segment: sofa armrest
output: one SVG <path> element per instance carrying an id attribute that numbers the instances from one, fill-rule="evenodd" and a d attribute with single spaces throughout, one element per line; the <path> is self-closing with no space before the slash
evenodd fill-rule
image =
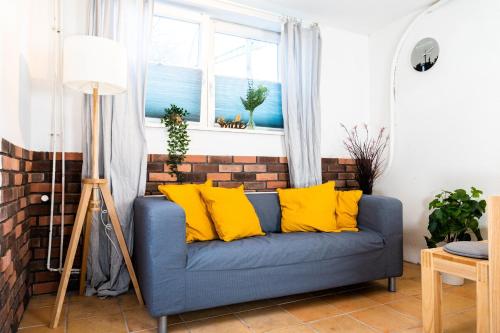
<path id="1" fill-rule="evenodd" d="M 357 220 L 359 228 L 367 228 L 380 233 L 385 238 L 389 236 L 401 236 L 403 232 L 402 202 L 397 199 L 389 197 L 374 195 L 363 195 L 363 196 L 359 203 L 359 211 Z"/>
<path id="2" fill-rule="evenodd" d="M 136 261 L 141 271 L 144 267 L 143 273 L 148 273 L 152 269 L 159 269 L 163 270 L 185 268 L 187 260 L 186 229 L 185 216 L 184 210 L 176 204 L 167 200 L 163 197 L 140 197 L 135 200 L 134 205 L 134 250 Z"/>

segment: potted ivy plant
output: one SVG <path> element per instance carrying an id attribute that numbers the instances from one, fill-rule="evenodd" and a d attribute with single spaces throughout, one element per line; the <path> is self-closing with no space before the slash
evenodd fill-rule
<path id="1" fill-rule="evenodd" d="M 448 243 L 456 241 L 471 241 L 473 236 L 479 241 L 483 240 L 479 227 L 479 220 L 485 212 L 486 206 L 486 201 L 481 199 L 482 191 L 472 186 L 469 194 L 465 189 L 458 189 L 452 192 L 448 191 L 443 191 L 435 196 L 433 200 L 429 203 L 429 208 L 431 212 L 429 216 L 428 230 L 431 237 L 425 236 L 425 238 L 428 248 L 434 248 L 444 243 Z M 457 285 L 463 284 L 463 279 L 445 274 L 443 274 L 443 282 L 450 284 Z"/>
<path id="2" fill-rule="evenodd" d="M 176 177 L 177 181 L 182 183 L 183 181 L 182 173 L 178 169 L 178 165 L 182 163 L 184 160 L 189 148 L 190 139 L 187 130 L 188 124 L 186 119 L 189 114 L 186 110 L 173 104 L 169 108 L 165 109 L 164 115 L 161 119 L 162 124 L 164 124 L 167 134 L 167 149 L 168 155 L 167 164 L 169 167 L 169 174 Z"/>
<path id="3" fill-rule="evenodd" d="M 248 129 L 255 129 L 255 123 L 253 118 L 253 114 L 256 108 L 262 104 L 266 99 L 268 95 L 268 88 L 260 84 L 256 89 L 254 86 L 253 80 L 249 80 L 247 89 L 246 98 L 240 97 L 242 103 L 245 109 L 245 110 L 249 112 L 249 120 L 247 126 Z"/>

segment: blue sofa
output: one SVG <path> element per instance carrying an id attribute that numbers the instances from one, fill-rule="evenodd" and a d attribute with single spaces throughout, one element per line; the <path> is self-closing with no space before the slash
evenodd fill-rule
<path id="1" fill-rule="evenodd" d="M 256 211 L 266 235 L 239 240 L 227 243 L 219 240 L 185 244 L 185 215 L 182 207 L 159 196 L 137 198 L 134 207 L 135 235 L 134 254 L 139 283 L 149 312 L 159 320 L 158 331 L 164 333 L 167 329 L 167 315 L 231 304 L 337 287 L 389 277 L 389 291 L 395 291 L 395 277 L 402 276 L 402 206 L 400 200 L 379 196 L 363 196 L 359 203 L 358 224 L 361 232 L 325 233 L 280 233 L 280 200 L 276 193 L 247 193 Z"/>

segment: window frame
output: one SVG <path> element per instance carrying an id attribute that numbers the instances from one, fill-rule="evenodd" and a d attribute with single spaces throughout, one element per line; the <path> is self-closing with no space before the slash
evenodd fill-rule
<path id="1" fill-rule="evenodd" d="M 197 24 L 199 25 L 198 69 L 201 70 L 202 74 L 200 109 L 200 122 L 188 121 L 190 129 L 207 131 L 208 130 L 230 132 L 237 132 L 267 134 L 283 134 L 283 129 L 268 127 L 257 127 L 252 131 L 233 130 L 217 127 L 215 123 L 215 61 L 214 54 L 215 34 L 219 33 L 259 41 L 277 44 L 277 74 L 278 82 L 281 83 L 280 62 L 280 49 L 279 45 L 281 36 L 279 32 L 272 31 L 256 27 L 225 21 L 210 15 L 204 12 L 199 13 L 194 10 L 186 9 L 173 5 L 156 3 L 153 16 L 160 17 Z M 153 127 L 163 127 L 159 118 L 146 117 L 146 126 Z"/>

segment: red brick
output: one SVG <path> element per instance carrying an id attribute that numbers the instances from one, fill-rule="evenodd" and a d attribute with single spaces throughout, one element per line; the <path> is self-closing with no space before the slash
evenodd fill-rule
<path id="1" fill-rule="evenodd" d="M 234 156 L 233 158 L 233 162 L 236 163 L 256 163 L 257 159 L 257 157 L 255 156 Z"/>
<path id="2" fill-rule="evenodd" d="M 256 180 L 259 181 L 271 181 L 278 180 L 278 174 L 276 173 L 261 173 L 256 175 Z"/>
<path id="3" fill-rule="evenodd" d="M 245 190 L 259 190 L 266 189 L 266 182 L 245 182 L 244 184 Z"/>
<path id="4" fill-rule="evenodd" d="M 279 163 L 279 157 L 274 157 L 258 156 L 257 159 L 257 163 L 263 163 L 267 164 L 274 163 Z"/>
<path id="5" fill-rule="evenodd" d="M 30 184 L 30 192 L 33 193 L 46 193 L 51 192 L 51 183 L 32 183 L 34 184 Z M 56 183 L 55 188 L 55 192 L 61 192 L 61 187 L 62 189 L 61 183 Z"/>
<path id="6" fill-rule="evenodd" d="M 231 174 L 229 173 L 208 173 L 207 175 L 207 179 L 209 179 L 217 181 L 227 181 L 231 180 Z"/>
<path id="7" fill-rule="evenodd" d="M 178 165 L 178 171 L 183 172 L 190 172 L 192 171 L 192 167 L 191 164 L 182 164 Z"/>
<path id="8" fill-rule="evenodd" d="M 30 161 L 26 161 L 25 164 L 25 171 L 27 172 L 31 172 L 32 170 L 32 162 Z"/>
<path id="9" fill-rule="evenodd" d="M 22 224 L 20 224 L 16 226 L 15 231 L 15 235 L 16 239 L 20 237 L 22 233 Z"/>
<path id="10" fill-rule="evenodd" d="M 288 161 L 287 157 L 279 157 L 279 163 L 288 163 Z"/>
<path id="11" fill-rule="evenodd" d="M 219 166 L 215 164 L 193 164 L 193 172 L 200 172 L 211 173 L 215 173 L 219 172 Z"/>
<path id="12" fill-rule="evenodd" d="M 267 171 L 270 172 L 288 172 L 288 165 L 286 164 L 270 164 L 268 165 L 267 166 Z"/>
<path id="13" fill-rule="evenodd" d="M 267 170 L 267 166 L 263 164 L 250 164 L 244 166 L 244 171 L 247 172 L 266 172 Z"/>
<path id="14" fill-rule="evenodd" d="M 185 158 L 184 162 L 191 163 L 206 163 L 207 161 L 207 156 L 203 155 L 189 155 Z"/>
<path id="15" fill-rule="evenodd" d="M 4 256 L 2 257 L 0 257 L 0 272 L 6 272 L 12 263 L 12 256 L 11 249 L 8 249 Z"/>
<path id="16" fill-rule="evenodd" d="M 2 156 L 2 163 L 0 166 L 3 170 L 10 170 L 19 171 L 20 165 L 20 161 L 14 158 L 12 158 L 8 156 Z"/>
<path id="17" fill-rule="evenodd" d="M 240 186 L 243 184 L 240 182 L 230 182 L 222 181 L 224 182 L 219 182 L 218 185 L 219 187 L 228 188 L 235 188 Z"/>
<path id="18" fill-rule="evenodd" d="M 283 180 L 287 181 L 289 180 L 289 176 L 288 173 L 279 173 L 278 176 L 278 180 Z"/>
<path id="19" fill-rule="evenodd" d="M 267 183 L 267 188 L 273 189 L 278 188 L 286 188 L 288 184 L 287 183 L 286 181 L 270 181 L 268 182 Z"/>
<path id="20" fill-rule="evenodd" d="M 51 282 L 37 283 L 33 284 L 33 294 L 36 295 L 51 293 L 57 291 L 58 286 L 59 282 L 57 281 L 53 281 L 55 282 Z"/>
<path id="21" fill-rule="evenodd" d="M 338 179 L 344 180 L 355 179 L 356 175 L 353 173 L 339 173 L 338 175 Z"/>
<path id="22" fill-rule="evenodd" d="M 7 220 L 0 225 L 1 231 L 1 235 L 4 236 L 8 234 L 8 233 L 12 231 L 14 224 L 14 220 L 15 219 L 11 218 Z"/>
<path id="23" fill-rule="evenodd" d="M 214 163 L 218 164 L 219 163 L 232 163 L 233 161 L 233 157 L 231 156 L 208 156 L 208 163 Z"/>
<path id="24" fill-rule="evenodd" d="M 171 175 L 167 173 L 150 173 L 149 176 L 149 180 L 152 181 L 168 182 L 169 181 L 176 181 L 177 179 L 175 175 Z"/>
<path id="25" fill-rule="evenodd" d="M 348 158 L 340 158 L 339 160 L 339 164 L 344 165 L 355 165 L 355 160 Z"/>
<path id="26" fill-rule="evenodd" d="M 227 165 L 221 164 L 223 165 L 219 165 L 219 172 L 241 172 L 243 168 L 243 166 L 239 164 L 233 164 Z"/>

